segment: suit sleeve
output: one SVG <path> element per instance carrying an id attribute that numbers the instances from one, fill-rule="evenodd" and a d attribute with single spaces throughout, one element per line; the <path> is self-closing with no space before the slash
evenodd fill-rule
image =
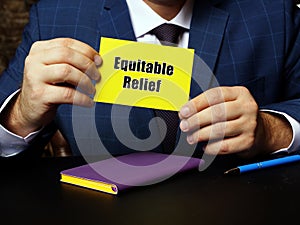
<path id="1" fill-rule="evenodd" d="M 33 5 L 30 12 L 30 19 L 28 24 L 25 28 L 23 34 L 21 43 L 17 49 L 14 57 L 11 61 L 8 67 L 0 77 L 0 106 L 2 106 L 7 98 L 19 89 L 21 88 L 23 78 L 24 64 L 26 58 L 29 52 L 31 47 L 34 42 L 40 39 L 39 31 L 39 27 L 38 14 L 36 5 Z M 18 155 L 15 157 L 22 157 L 35 155 L 36 156 L 41 155 L 42 151 L 44 147 L 49 141 L 54 133 L 56 129 L 54 122 L 48 126 L 44 128 L 34 140 L 31 140 L 29 144 L 22 145 L 22 151 L 16 149 L 15 154 L 9 154 L 12 155 Z M 8 138 L 7 139 L 5 135 L 0 138 L 0 149 L 3 153 L 9 149 L 2 149 L 6 146 L 13 146 L 12 139 Z M 8 151 L 11 153 L 11 150 Z"/>
<path id="2" fill-rule="evenodd" d="M 283 112 L 289 115 L 299 122 L 300 122 L 300 58 L 300 9 L 291 1 L 283 1 L 285 13 L 285 52 L 284 51 L 285 58 L 284 67 L 282 76 L 283 78 L 282 89 L 280 94 L 281 98 L 278 103 L 276 103 L 264 106 L 263 108 Z"/>

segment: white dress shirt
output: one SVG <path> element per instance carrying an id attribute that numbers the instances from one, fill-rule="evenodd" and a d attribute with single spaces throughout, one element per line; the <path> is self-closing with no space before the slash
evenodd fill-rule
<path id="1" fill-rule="evenodd" d="M 156 27 L 162 24 L 167 23 L 174 24 L 186 28 L 186 30 L 179 39 L 178 47 L 188 48 L 189 32 L 192 16 L 193 4 L 193 0 L 187 0 L 185 4 L 181 10 L 176 17 L 169 21 L 168 21 L 161 17 L 155 12 L 142 0 L 126 0 L 128 5 L 131 19 L 134 31 L 136 37 L 138 42 L 144 42 L 149 43 L 160 44 L 160 42 L 155 35 L 149 34 L 150 31 Z M 12 156 L 17 154 L 25 150 L 33 139 L 36 137 L 39 131 L 30 134 L 24 138 L 12 133 L 6 129 L 0 124 L 0 156 L 5 157 Z M 293 139 L 288 148 L 280 149 L 276 152 L 282 151 L 286 151 L 291 152 L 296 149 L 296 147 L 300 145 L 300 123 L 290 116 L 284 113 L 275 111 L 265 110 L 264 111 L 281 114 L 288 120 L 292 127 L 293 133 Z M 6 100 L 0 109 L 0 114 L 2 111 L 11 99 L 17 92 L 15 92 Z"/>
<path id="2" fill-rule="evenodd" d="M 134 32 L 138 42 L 143 42 L 156 44 L 160 44 L 160 42 L 155 35 L 149 34 L 151 30 L 165 23 L 177 25 L 182 27 L 188 30 L 182 34 L 179 38 L 178 47 L 188 48 L 189 35 L 188 31 L 190 28 L 192 17 L 193 4 L 193 0 L 187 0 L 181 10 L 176 17 L 169 21 L 164 19 L 151 9 L 144 1 L 140 0 L 127 0 L 127 4 L 129 8 L 130 15 L 133 27 Z"/>

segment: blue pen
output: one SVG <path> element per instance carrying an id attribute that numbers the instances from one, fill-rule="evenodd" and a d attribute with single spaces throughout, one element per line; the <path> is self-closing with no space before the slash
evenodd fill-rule
<path id="1" fill-rule="evenodd" d="M 241 174 L 243 173 L 266 168 L 290 163 L 298 161 L 300 161 L 300 155 L 290 155 L 292 156 L 288 156 L 280 158 L 269 160 L 261 162 L 254 163 L 246 165 L 236 167 L 224 172 L 226 173 L 223 174 Z"/>

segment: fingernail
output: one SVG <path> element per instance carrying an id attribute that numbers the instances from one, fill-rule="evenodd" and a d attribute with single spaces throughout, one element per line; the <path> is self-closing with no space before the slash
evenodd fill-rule
<path id="1" fill-rule="evenodd" d="M 190 109 L 186 106 L 185 106 L 180 110 L 180 114 L 185 117 L 188 117 L 190 114 Z"/>
<path id="2" fill-rule="evenodd" d="M 99 67 L 102 65 L 102 59 L 99 55 L 95 55 L 94 57 L 94 61 L 96 66 Z"/>
<path id="3" fill-rule="evenodd" d="M 189 127 L 189 125 L 187 121 L 186 120 L 182 120 L 180 124 L 180 126 L 181 130 L 185 132 L 188 131 Z"/>
<path id="4" fill-rule="evenodd" d="M 190 136 L 187 136 L 187 142 L 190 144 L 194 144 L 194 139 L 192 135 L 188 135 Z"/>

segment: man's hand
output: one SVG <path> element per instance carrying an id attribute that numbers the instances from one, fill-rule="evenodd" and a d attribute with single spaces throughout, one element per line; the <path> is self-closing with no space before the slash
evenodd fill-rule
<path id="1" fill-rule="evenodd" d="M 3 125 L 11 131 L 21 136 L 25 136 L 29 133 L 34 131 L 47 124 L 54 118 L 58 104 L 72 104 L 87 107 L 91 107 L 93 102 L 89 95 L 95 94 L 95 88 L 91 80 L 100 80 L 100 75 L 97 68 L 102 62 L 102 60 L 96 51 L 88 45 L 74 39 L 62 38 L 46 41 L 42 41 L 34 43 L 31 48 L 30 52 L 25 61 L 24 76 L 21 91 L 16 100 L 5 113 L 6 117 Z"/>
<path id="2" fill-rule="evenodd" d="M 188 133 L 187 141 L 191 144 L 204 141 L 209 141 L 204 150 L 208 154 L 222 154 L 239 153 L 242 155 L 250 157 L 259 154 L 263 154 L 272 152 L 288 146 L 292 139 L 292 131 L 291 127 L 285 118 L 272 114 L 259 111 L 258 106 L 251 94 L 245 87 L 219 87 L 208 90 L 191 100 L 180 110 L 179 115 L 181 119 L 180 127 L 182 131 Z"/>

